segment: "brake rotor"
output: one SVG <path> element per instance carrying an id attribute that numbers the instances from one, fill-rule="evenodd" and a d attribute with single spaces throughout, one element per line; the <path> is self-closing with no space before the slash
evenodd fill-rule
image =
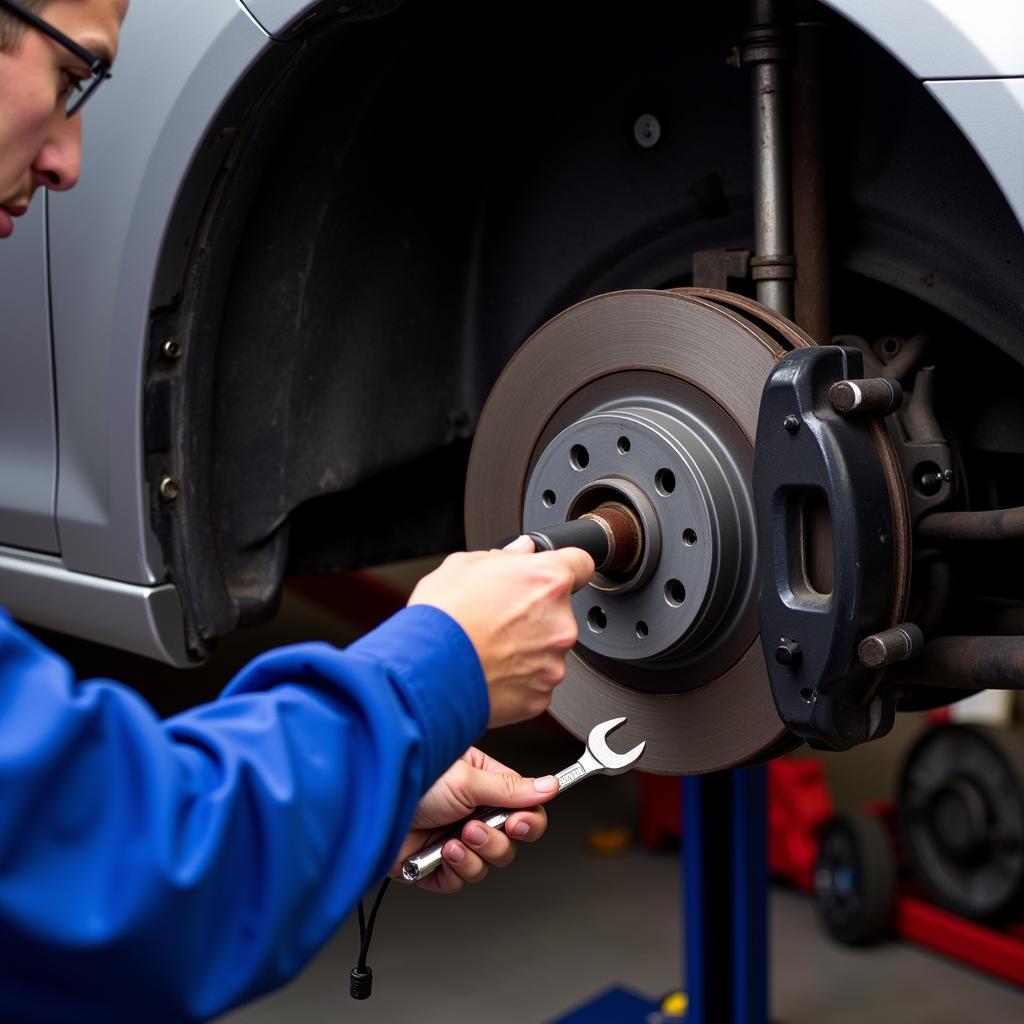
<path id="1" fill-rule="evenodd" d="M 750 481 L 761 391 L 775 361 L 792 348 L 814 344 L 797 327 L 751 300 L 705 289 L 626 291 L 597 296 L 565 311 L 540 328 L 517 352 L 495 385 L 478 424 L 467 475 L 466 524 L 469 548 L 490 548 L 508 536 L 574 519 L 608 501 L 626 506 L 644 527 L 644 556 L 624 574 L 596 578 L 572 598 L 581 638 L 568 659 L 566 679 L 554 692 L 551 713 L 575 735 L 584 737 L 595 722 L 626 714 L 622 743 L 648 740 L 640 768 L 660 774 L 696 774 L 729 768 L 771 756 L 795 743 L 776 713 L 757 629 L 758 558 Z"/>

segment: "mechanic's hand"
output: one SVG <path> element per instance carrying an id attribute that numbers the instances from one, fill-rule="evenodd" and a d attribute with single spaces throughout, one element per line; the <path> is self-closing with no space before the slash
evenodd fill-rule
<path id="1" fill-rule="evenodd" d="M 420 802 L 410 830 L 390 875 L 400 880 L 403 861 L 441 838 L 451 827 L 478 807 L 490 806 L 523 808 L 507 820 L 504 831 L 491 828 L 478 821 L 470 821 L 462 829 L 462 840 L 452 839 L 445 844 L 442 863 L 434 872 L 415 884 L 432 891 L 450 893 L 459 891 L 465 882 L 477 882 L 486 876 L 490 866 L 505 867 L 515 858 L 517 841 L 531 842 L 541 837 L 547 826 L 546 812 L 537 804 L 549 800 L 558 790 L 557 780 L 551 775 L 538 779 L 524 778 L 476 748 L 470 748 L 428 791 Z"/>
<path id="2" fill-rule="evenodd" d="M 547 709 L 553 689 L 565 676 L 565 656 L 576 641 L 578 632 L 569 601 L 570 594 L 588 582 L 595 570 L 593 559 L 584 551 L 573 548 L 533 554 L 533 541 L 523 536 L 501 551 L 457 553 L 449 556 L 439 568 L 421 580 L 412 593 L 408 604 L 430 604 L 448 613 L 465 630 L 480 659 L 490 693 L 490 727 L 508 724 L 536 716 Z"/>

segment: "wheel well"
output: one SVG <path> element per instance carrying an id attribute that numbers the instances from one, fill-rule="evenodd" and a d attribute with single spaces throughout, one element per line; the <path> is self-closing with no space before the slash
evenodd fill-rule
<path id="1" fill-rule="evenodd" d="M 621 287 L 657 287 L 686 281 L 697 249 L 748 244 L 751 231 L 751 136 L 748 79 L 725 62 L 744 29 L 747 4 L 669 6 L 645 0 L 596 17 L 581 3 L 565 3 L 531 21 L 510 5 L 413 2 L 382 19 L 325 28 L 273 53 L 278 69 L 248 106 L 190 249 L 189 268 L 173 300 L 154 314 L 147 400 L 148 462 L 154 519 L 170 571 L 186 599 L 193 649 L 272 611 L 285 573 L 330 570 L 444 549 L 461 543 L 461 482 L 469 438 L 488 391 L 516 347 L 545 320 L 580 298 Z M 1006 203 L 966 141 L 918 82 L 875 44 L 817 4 L 807 10 L 831 25 L 828 95 L 829 207 L 836 288 L 835 331 L 870 334 L 923 309 L 987 343 L 975 346 L 982 367 L 1001 349 L 1016 387 L 1024 349 L 1019 281 L 1024 241 Z M 170 465 L 186 484 L 172 508 L 158 496 L 158 482 Z M 654 116 L 661 132 L 656 146 L 640 145 L 634 130 L 642 116 Z M 161 346 L 173 336 L 183 356 L 169 364 Z M 1024 425 L 1012 443 L 1024 451 Z"/>

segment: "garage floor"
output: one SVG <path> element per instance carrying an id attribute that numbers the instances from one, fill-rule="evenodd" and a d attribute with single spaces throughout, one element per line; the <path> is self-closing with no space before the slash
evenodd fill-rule
<path id="1" fill-rule="evenodd" d="M 556 799 L 547 836 L 535 846 L 523 848 L 515 864 L 450 898 L 393 886 L 382 905 L 369 961 L 376 981 L 371 1000 L 355 1004 L 348 995 L 348 976 L 358 949 L 357 928 L 350 921 L 295 985 L 225 1019 L 225 1024 L 312 1024 L 340 1020 L 378 1024 L 414 1018 L 421 1024 L 544 1022 L 555 1020 L 610 985 L 622 985 L 654 1000 L 678 984 L 682 970 L 680 876 L 675 853 L 651 853 L 636 844 L 619 856 L 598 856 L 587 851 L 586 830 L 635 821 L 635 793 L 629 776 L 595 779 Z M 888 1024 L 960 1024 L 975 1020 L 998 1024 L 1024 1021 L 1024 993 L 897 942 L 870 951 L 850 952 L 824 939 L 807 896 L 776 890 L 772 905 L 772 1004 L 777 1020 L 786 1024 Z M 538 774 L 572 761 L 576 745 L 541 725 L 530 723 L 490 735 L 486 749 L 524 771 Z"/>

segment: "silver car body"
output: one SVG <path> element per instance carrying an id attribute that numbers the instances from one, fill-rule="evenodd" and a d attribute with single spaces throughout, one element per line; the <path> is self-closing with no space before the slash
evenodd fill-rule
<path id="1" fill-rule="evenodd" d="M 160 270 L 202 203 L 190 204 L 187 183 L 197 178 L 195 160 L 226 98 L 266 51 L 311 17 L 343 6 L 278 0 L 183 0 L 173 4 L 133 0 L 115 76 L 86 114 L 82 181 L 72 193 L 40 197 L 11 240 L 0 246 L 0 299 L 4 313 L 0 340 L 4 369 L 0 382 L 0 602 L 20 619 L 182 665 L 188 664 L 181 607 L 150 526 L 144 475 L 142 396 L 150 312 L 169 298 Z M 1024 226 L 1024 6 L 1014 0 L 828 0 L 829 5 L 888 49 L 936 97 L 978 153 Z"/>

